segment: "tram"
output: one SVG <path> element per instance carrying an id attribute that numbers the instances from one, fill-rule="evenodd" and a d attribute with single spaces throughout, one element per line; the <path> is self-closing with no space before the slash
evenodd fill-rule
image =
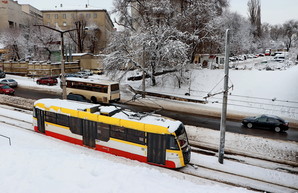
<path id="1" fill-rule="evenodd" d="M 56 99 L 41 99 L 34 102 L 33 125 L 35 131 L 65 141 L 95 149 L 104 152 L 124 157 L 154 165 L 170 168 L 180 168 L 189 163 L 191 151 L 184 125 L 179 121 L 174 120 L 155 114 L 141 113 L 133 112 L 129 110 L 124 110 L 118 107 L 112 106 L 104 106 L 96 104 L 86 103 L 76 101 Z"/>

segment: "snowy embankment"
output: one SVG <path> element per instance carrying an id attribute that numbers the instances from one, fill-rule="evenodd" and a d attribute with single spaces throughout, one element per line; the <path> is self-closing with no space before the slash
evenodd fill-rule
<path id="1" fill-rule="evenodd" d="M 183 174 L 176 171 L 149 165 L 117 156 L 97 151 L 80 146 L 72 144 L 37 133 L 18 128 L 18 126 L 11 126 L 4 123 L 10 122 L 15 125 L 19 125 L 18 120 L 7 120 L 1 117 L 0 128 L 0 134 L 10 137 L 12 141 L 11 147 L 6 139 L 0 137 L 0 164 L 1 192 L 10 193 L 51 193 L 55 192 L 72 193 L 74 192 L 79 193 L 111 192 L 120 193 L 143 193 L 160 192 L 167 193 L 184 192 L 195 193 L 199 192 L 210 193 L 224 192 L 223 193 L 253 192 L 253 191 L 216 182 L 205 179 Z M 0 107 L 0 116 L 3 115 L 28 122 L 32 120 L 32 116 L 10 109 Z M 25 123 L 19 127 L 26 127 Z M 28 128 L 32 125 L 27 123 Z M 17 180 L 17 187 L 15 184 Z"/>
<path id="2" fill-rule="evenodd" d="M 298 142 L 284 141 L 271 139 L 240 134 L 234 133 L 226 132 L 225 139 L 225 151 L 229 153 L 257 158 L 271 161 L 280 163 L 289 164 L 294 166 L 298 166 Z M 186 126 L 187 131 L 189 139 L 192 143 L 198 146 L 216 150 L 220 147 L 219 146 L 220 136 L 219 131 L 202 128 L 191 126 Z"/>
<path id="3" fill-rule="evenodd" d="M 298 89 L 296 89 L 298 80 L 298 65 L 295 65 L 272 71 L 262 70 L 255 68 L 248 68 L 245 70 L 230 69 L 229 76 L 229 86 L 234 86 L 229 90 L 228 103 L 228 116 L 238 118 L 254 115 L 267 114 L 271 114 L 279 116 L 293 123 L 298 123 Z M 196 111 L 205 111 L 208 115 L 212 114 L 217 116 L 220 114 L 222 106 L 222 94 L 215 94 L 223 92 L 223 84 L 224 70 L 222 69 L 215 70 L 203 69 L 193 69 L 184 75 L 190 80 L 188 85 L 184 85 L 180 88 L 178 88 L 176 79 L 172 76 L 168 75 L 157 77 L 159 83 L 161 84 L 150 88 L 150 80 L 147 80 L 146 84 L 148 88 L 145 89 L 150 92 L 162 93 L 172 95 L 188 98 L 205 100 L 204 99 L 209 93 L 210 97 L 205 98 L 209 102 L 206 104 L 193 104 L 189 105 Z M 142 90 L 142 81 L 126 81 L 126 83 L 132 86 L 136 89 Z M 190 96 L 186 96 L 185 93 L 189 93 Z M 176 102 L 179 104 L 188 104 Z"/>

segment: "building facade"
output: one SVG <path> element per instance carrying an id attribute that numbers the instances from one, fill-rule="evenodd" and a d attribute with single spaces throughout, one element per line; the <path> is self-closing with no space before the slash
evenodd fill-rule
<path id="1" fill-rule="evenodd" d="M 42 21 L 42 13 L 37 9 L 27 4 L 22 5 L 17 2 L 18 1 L 6 0 L 1 0 L 0 3 L 0 31 L 4 31 L 10 28 L 23 28 L 30 25 L 43 22 Z"/>
<path id="2" fill-rule="evenodd" d="M 53 9 L 47 10 L 42 10 L 43 17 L 43 21 L 44 25 L 55 28 L 59 28 L 62 30 L 68 30 L 77 28 L 76 22 L 80 21 L 84 21 L 86 26 L 85 27 L 86 30 L 96 30 L 96 35 L 98 47 L 96 52 L 99 52 L 107 46 L 108 40 L 111 34 L 114 30 L 114 26 L 107 11 L 102 9 L 93 8 L 87 5 L 84 7 L 65 7 L 61 4 L 60 6 Z"/>

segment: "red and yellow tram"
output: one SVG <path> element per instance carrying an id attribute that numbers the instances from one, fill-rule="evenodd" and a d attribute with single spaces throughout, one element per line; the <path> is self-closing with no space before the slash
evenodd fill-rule
<path id="1" fill-rule="evenodd" d="M 123 110 L 114 106 L 103 106 L 94 104 L 75 101 L 56 99 L 40 99 L 35 102 L 34 109 L 33 123 L 35 131 L 72 143 L 93 148 L 97 150 L 155 165 L 171 168 L 177 168 L 184 167 L 190 160 L 190 148 L 186 132 L 184 126 L 180 121 L 176 121 L 159 115 L 148 115 L 144 113 L 138 113 L 127 110 Z"/>

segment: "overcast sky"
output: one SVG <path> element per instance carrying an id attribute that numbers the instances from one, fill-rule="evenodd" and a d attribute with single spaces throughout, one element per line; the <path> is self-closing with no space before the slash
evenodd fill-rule
<path id="1" fill-rule="evenodd" d="M 272 24 L 282 24 L 287 21 L 293 19 L 298 20 L 298 0 L 261 0 L 261 12 L 262 22 L 266 22 Z M 109 12 L 113 6 L 113 0 L 17 0 L 21 4 L 29 4 L 39 9 L 48 9 L 53 8 L 61 4 L 65 7 L 72 5 L 83 5 L 88 3 L 93 7 L 101 9 L 105 9 Z M 248 0 L 230 0 L 230 10 L 235 11 L 242 15 L 246 17 L 248 16 L 248 11 L 247 4 Z M 113 15 L 112 18 L 113 21 Z"/>
<path id="2" fill-rule="evenodd" d="M 283 23 L 292 19 L 298 20 L 298 0 L 260 0 L 261 4 L 261 18 L 262 22 L 266 22 L 270 24 L 283 24 Z M 246 17 L 248 17 L 248 8 L 247 4 L 248 0 L 230 0 L 230 10 L 236 12 L 237 12 Z"/>

